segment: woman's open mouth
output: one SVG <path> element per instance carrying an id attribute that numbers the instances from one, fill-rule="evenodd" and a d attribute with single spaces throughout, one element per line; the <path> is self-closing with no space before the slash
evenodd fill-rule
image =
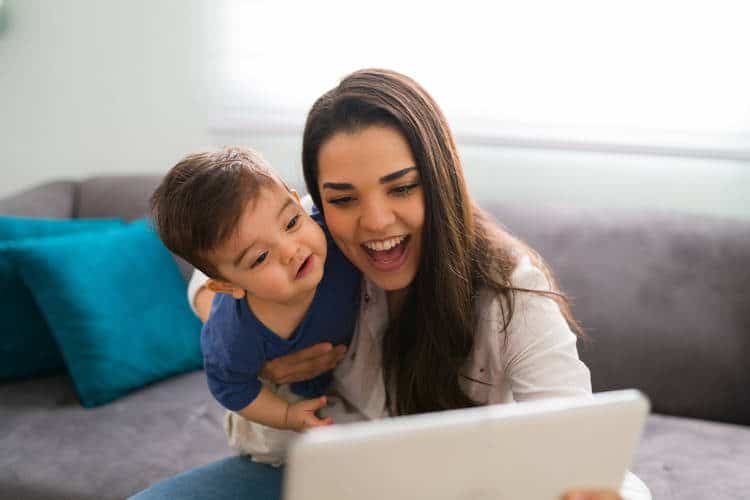
<path id="1" fill-rule="evenodd" d="M 360 245 L 369 257 L 369 261 L 374 268 L 381 271 L 393 271 L 399 269 L 405 261 L 408 254 L 408 248 L 411 237 L 410 235 L 403 235 L 385 240 L 373 241 Z"/>
<path id="2" fill-rule="evenodd" d="M 302 278 L 308 274 L 312 268 L 313 260 L 313 256 L 312 254 L 306 258 L 301 265 L 298 270 L 294 279 L 298 279 Z"/>

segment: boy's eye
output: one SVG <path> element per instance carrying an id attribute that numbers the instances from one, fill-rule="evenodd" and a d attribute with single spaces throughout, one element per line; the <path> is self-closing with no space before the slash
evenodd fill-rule
<path id="1" fill-rule="evenodd" d="M 414 189 L 420 185 L 417 183 L 413 183 L 411 184 L 399 186 L 391 190 L 391 192 L 398 196 L 406 196 Z"/>
<path id="2" fill-rule="evenodd" d="M 299 218 L 300 217 L 299 215 L 295 215 L 289 222 L 286 227 L 287 230 L 289 230 L 296 226 Z"/>
<path id="3" fill-rule="evenodd" d="M 344 205 L 350 202 L 353 198 L 350 196 L 343 196 L 341 197 L 340 197 L 328 200 L 328 203 L 335 205 Z"/>
<path id="4" fill-rule="evenodd" d="M 268 254 L 268 252 L 264 252 L 260 255 L 259 255 L 257 259 L 252 263 L 251 268 L 253 268 L 262 263 L 266 258 Z"/>

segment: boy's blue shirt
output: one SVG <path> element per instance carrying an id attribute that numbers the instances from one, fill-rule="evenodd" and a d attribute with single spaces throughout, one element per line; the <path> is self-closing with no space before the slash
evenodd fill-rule
<path id="1" fill-rule="evenodd" d="M 335 244 L 323 221 L 322 215 L 314 209 L 311 217 L 323 228 L 327 242 L 327 256 L 322 280 L 318 285 L 314 298 L 303 319 L 288 339 L 283 339 L 270 330 L 256 318 L 245 299 L 234 299 L 231 295 L 217 293 L 213 302 L 210 316 L 202 329 L 201 340 L 205 370 L 210 391 L 220 404 L 229 410 L 238 411 L 250 404 L 260 392 L 261 383 L 257 376 L 264 363 L 278 357 L 289 354 L 324 341 L 330 342 L 334 345 L 349 344 L 353 334 L 359 303 L 361 273 L 352 265 Z M 325 394 L 333 375 L 329 371 L 311 380 L 291 384 L 291 391 L 307 399 Z"/>

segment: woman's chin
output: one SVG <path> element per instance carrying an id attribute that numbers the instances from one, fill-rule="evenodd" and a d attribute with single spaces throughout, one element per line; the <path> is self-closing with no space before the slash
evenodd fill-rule
<path id="1" fill-rule="evenodd" d="M 382 289 L 387 292 L 392 292 L 406 289 L 413 283 L 413 274 L 411 277 L 407 276 L 401 277 L 390 276 L 382 277 L 367 276 L 369 280 Z"/>

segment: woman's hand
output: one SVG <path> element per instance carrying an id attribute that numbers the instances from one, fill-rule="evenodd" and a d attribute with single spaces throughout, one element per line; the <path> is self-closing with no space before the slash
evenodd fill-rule
<path id="1" fill-rule="evenodd" d="M 574 490 L 566 493 L 562 496 L 562 500 L 621 500 L 620 496 L 617 492 L 606 490 Z"/>
<path id="2" fill-rule="evenodd" d="M 300 351 L 277 358 L 264 364 L 259 374 L 263 378 L 278 384 L 285 384 L 309 380 L 325 372 L 333 369 L 344 356 L 346 351 L 346 345 L 334 346 L 330 343 L 319 343 Z"/>

